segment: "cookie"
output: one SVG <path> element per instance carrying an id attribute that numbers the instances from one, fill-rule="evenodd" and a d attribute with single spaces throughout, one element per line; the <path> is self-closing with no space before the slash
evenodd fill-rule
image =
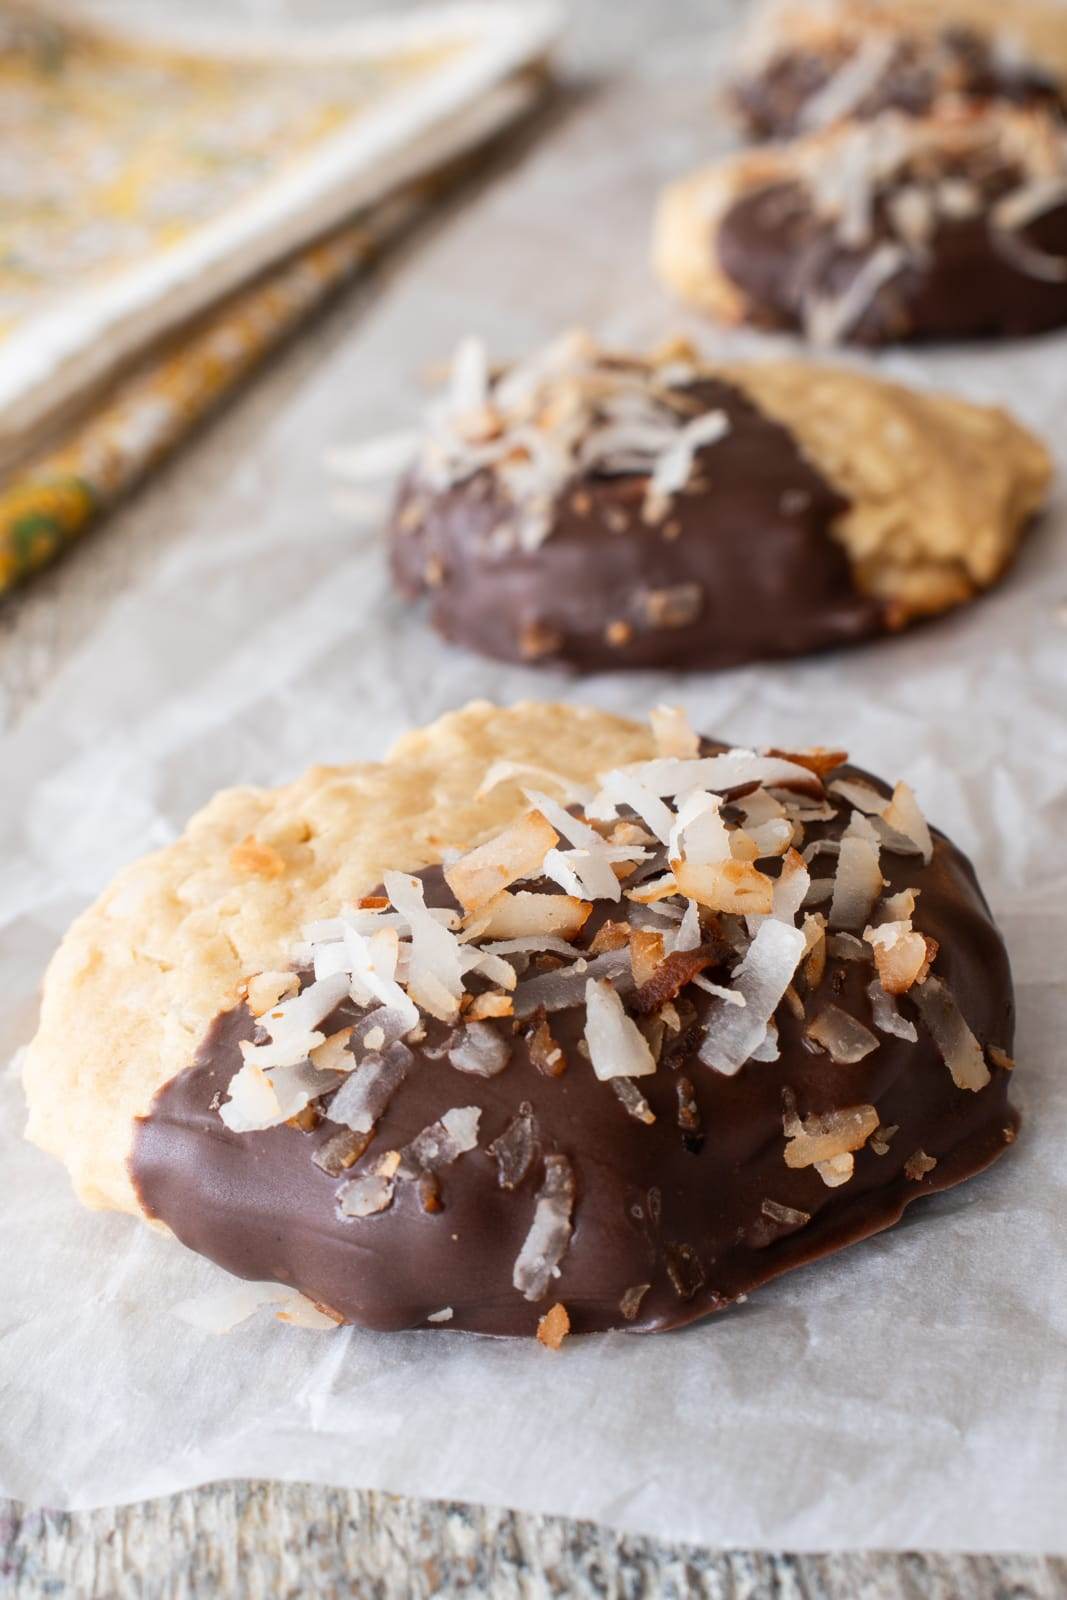
<path id="1" fill-rule="evenodd" d="M 906 784 L 891 789 L 827 750 L 757 753 L 698 740 L 680 713 L 660 710 L 647 730 L 602 713 L 543 703 L 498 710 L 479 702 L 402 741 L 384 764 L 318 769 L 280 791 L 240 790 L 220 794 L 173 845 L 128 869 L 70 931 L 48 972 L 40 1029 L 25 1067 L 31 1137 L 65 1161 L 83 1200 L 139 1213 L 239 1276 L 295 1287 L 333 1319 L 386 1330 L 427 1325 L 559 1342 L 567 1331 L 671 1329 L 721 1309 L 771 1278 L 893 1224 L 911 1201 L 982 1170 L 1013 1141 L 1018 1120 L 1008 1103 L 1014 1009 L 1007 956 L 967 859 L 924 818 Z"/>
<path id="2" fill-rule="evenodd" d="M 891 112 L 865 123 L 850 123 L 782 145 L 742 152 L 668 187 L 658 210 L 653 251 L 660 276 L 682 298 L 725 321 L 800 331 L 818 345 L 845 342 L 873 346 L 894 342 L 1034 335 L 1067 324 L 1067 128 L 1044 114 L 999 107 L 976 117 L 947 113 L 916 120 Z"/>
<path id="3" fill-rule="evenodd" d="M 1043 495 L 1050 471 L 1044 449 L 1006 415 L 945 397 L 923 395 L 859 374 L 788 363 L 708 368 L 684 345 L 643 360 L 604 353 L 582 334 L 571 334 L 503 373 L 490 374 L 479 346 L 465 347 L 400 490 L 391 520 L 392 571 L 403 595 L 428 599 L 431 621 L 447 639 L 500 659 L 577 668 L 718 668 L 854 643 L 966 601 L 999 578 Z"/>
<path id="4" fill-rule="evenodd" d="M 1067 109 L 1067 14 L 1060 5 L 1018 0 L 1008 8 L 999 0 L 774 0 L 758 8 L 747 33 L 730 96 L 731 105 L 751 138 L 785 138 L 814 131 L 847 118 L 865 119 L 890 109 L 921 117 L 942 106 L 979 107 L 998 101 L 1021 106 L 1040 106 L 1061 114 Z"/>

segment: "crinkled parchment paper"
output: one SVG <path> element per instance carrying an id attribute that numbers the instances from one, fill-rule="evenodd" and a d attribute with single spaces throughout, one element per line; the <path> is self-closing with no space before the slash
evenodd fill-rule
<path id="1" fill-rule="evenodd" d="M 173 512 L 182 528 L 170 557 L 114 602 L 29 716 L 0 743 L 0 1058 L 12 1057 L 32 1033 L 39 976 L 67 922 L 129 857 L 166 841 L 219 785 L 287 780 L 309 762 L 378 756 L 399 732 L 477 694 L 567 696 L 639 715 L 661 699 L 683 702 L 699 727 L 744 742 L 845 744 L 865 766 L 912 782 L 929 816 L 972 854 L 1012 951 L 1019 1000 L 1016 1091 L 1026 1122 L 1015 1150 L 987 1175 L 913 1209 L 899 1228 L 762 1290 L 743 1306 L 678 1335 L 573 1339 L 560 1352 L 448 1333 L 314 1333 L 260 1318 L 221 1338 L 194 1331 L 173 1317 L 174 1304 L 219 1282 L 218 1270 L 128 1218 L 80 1211 L 57 1164 L 23 1144 L 15 1065 L 2 1077 L 0 1255 L 0 1491 L 73 1507 L 148 1496 L 230 1474 L 317 1480 L 586 1516 L 672 1538 L 773 1548 L 922 1547 L 1048 1551 L 1067 1549 L 1065 1409 L 1067 1394 L 1067 852 L 1067 521 L 1060 501 L 1000 591 L 973 609 L 899 640 L 816 661 L 685 679 L 657 675 L 577 681 L 488 665 L 440 644 L 389 595 L 374 521 L 361 528 L 332 515 L 321 463 L 326 447 L 406 422 L 419 401 L 419 372 L 469 328 L 514 351 L 577 319 L 617 338 L 657 337 L 685 322 L 655 294 L 644 265 L 649 207 L 657 183 L 710 148 L 701 38 L 657 33 L 636 74 L 583 106 L 524 164 L 431 240 L 239 458 L 216 499 L 185 493 Z M 1067 338 L 978 350 L 890 355 L 885 370 L 1013 405 L 1064 450 Z"/>

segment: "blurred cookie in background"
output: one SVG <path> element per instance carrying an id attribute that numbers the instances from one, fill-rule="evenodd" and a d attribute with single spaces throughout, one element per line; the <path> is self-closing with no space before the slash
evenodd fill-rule
<path id="1" fill-rule="evenodd" d="M 874 346 L 895 342 L 1034 335 L 1067 325 L 1067 125 L 1044 113 L 997 106 L 977 115 L 949 111 L 918 119 L 891 112 L 868 122 L 853 122 L 785 144 L 741 152 L 670 185 L 662 198 L 655 225 L 654 256 L 659 276 L 680 297 L 724 321 L 799 331 L 818 345 L 845 342 Z"/>
<path id="2" fill-rule="evenodd" d="M 1062 111 L 1067 107 L 1067 11 L 1060 5 L 1031 0 L 1007 6 L 995 0 L 771 0 L 757 8 L 744 40 L 729 97 L 732 109 L 752 138 L 780 138 L 817 130 L 846 118 L 866 119 L 890 109 L 921 117 L 941 105 L 973 106 L 998 101 Z"/>
<path id="3" fill-rule="evenodd" d="M 493 370 L 477 340 L 461 347 L 445 396 L 431 409 L 423 434 L 346 451 L 334 463 L 352 480 L 389 467 L 403 474 L 390 521 L 391 558 L 397 587 L 410 599 L 428 598 L 431 623 L 449 640 L 499 659 L 589 671 L 631 668 L 713 669 L 855 643 L 965 602 L 999 579 L 1046 490 L 1050 462 L 1042 445 L 1003 412 L 902 388 L 861 374 L 788 362 L 709 367 L 681 342 L 648 358 L 605 352 L 583 333 L 571 333 L 504 370 Z"/>

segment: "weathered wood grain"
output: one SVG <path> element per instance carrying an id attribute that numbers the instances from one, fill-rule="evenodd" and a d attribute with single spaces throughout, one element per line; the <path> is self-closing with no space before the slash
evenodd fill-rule
<path id="1" fill-rule="evenodd" d="M 708 1551 L 613 1533 L 590 1524 L 441 1502 L 419 1502 L 377 1494 L 289 1485 L 220 1484 L 139 1505 L 80 1514 L 20 1510 L 7 1502 L 0 1511 L 0 1592 L 59 1600 L 145 1596 L 198 1600 L 229 1594 L 274 1600 L 313 1594 L 320 1600 L 356 1594 L 382 1600 L 428 1600 L 435 1596 L 485 1596 L 495 1600 L 564 1596 L 577 1600 L 813 1600 L 1060 1600 L 1067 1595 L 1067 1562 L 1023 1557 L 953 1556 L 926 1553 L 803 1555 Z"/>

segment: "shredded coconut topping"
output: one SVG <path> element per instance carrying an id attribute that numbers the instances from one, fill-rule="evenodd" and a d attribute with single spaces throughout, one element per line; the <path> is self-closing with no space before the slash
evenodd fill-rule
<path id="1" fill-rule="evenodd" d="M 600 349 L 588 334 L 576 329 L 501 372 L 492 371 L 482 341 L 466 338 L 456 351 L 446 392 L 428 409 L 423 437 L 392 437 L 361 449 L 335 453 L 331 465 L 350 482 L 390 476 L 406 464 L 414 485 L 437 493 L 488 473 L 506 510 L 497 534 L 497 548 L 531 551 L 550 534 L 556 503 L 579 477 L 633 475 L 648 478 L 642 516 L 657 524 L 692 481 L 698 456 L 720 442 L 730 430 L 724 413 L 704 408 L 692 387 L 701 375 L 693 359 L 673 352 L 645 360 L 616 357 Z"/>
<path id="2" fill-rule="evenodd" d="M 363 1224 L 401 1204 L 439 1211 L 452 1164 L 478 1146 L 480 1107 L 453 1106 L 400 1149 L 382 1149 L 379 1127 L 416 1073 L 453 1069 L 471 1081 L 505 1074 L 519 1048 L 546 1081 L 589 1072 L 605 1084 L 605 1116 L 623 1112 L 645 1129 L 665 1116 L 654 1082 L 667 1041 L 684 1036 L 688 1058 L 721 1075 L 765 1071 L 794 1040 L 845 1068 L 920 1039 L 915 1017 L 936 1044 L 957 1086 L 978 1092 L 991 1077 L 980 1046 L 943 981 L 932 972 L 938 945 L 915 927 L 917 889 L 882 896 L 890 857 L 931 859 L 935 843 L 910 788 L 899 783 L 890 796 L 846 769 L 844 752 L 766 753 L 734 748 L 707 754 L 681 711 L 657 713 L 658 756 L 601 774 L 596 793 L 565 805 L 539 787 L 524 790 L 530 810 L 443 868 L 452 908 L 427 904 L 427 883 L 403 871 L 387 871 L 380 891 L 302 928 L 291 974 L 271 971 L 249 980 L 244 993 L 262 1005 L 218 1115 L 238 1135 L 300 1118 L 299 1127 L 334 1124 L 312 1159 L 335 1179 L 338 1212 Z M 530 1103 L 524 1102 L 487 1149 L 502 1190 L 538 1185 L 529 1232 L 514 1265 L 514 1288 L 532 1302 L 544 1297 L 570 1243 L 576 1188 L 570 1160 L 547 1142 Z M 814 1169 L 829 1188 L 850 1182 L 857 1152 L 880 1125 L 876 1107 L 860 1103 L 802 1118 L 788 1095 L 783 1124 L 785 1165 Z M 689 1139 L 705 1137 L 693 1081 L 676 1076 L 668 1116 Z M 552 1032 L 554 1013 L 584 1007 L 581 1043 L 562 1049 Z M 828 861 L 828 916 L 807 912 L 814 888 L 808 864 Z M 483 379 L 473 356 L 466 356 L 460 382 L 471 393 Z M 785 1224 L 806 1215 L 768 1201 L 764 1216 Z M 524 767 L 497 775 L 521 787 L 530 774 Z"/>

